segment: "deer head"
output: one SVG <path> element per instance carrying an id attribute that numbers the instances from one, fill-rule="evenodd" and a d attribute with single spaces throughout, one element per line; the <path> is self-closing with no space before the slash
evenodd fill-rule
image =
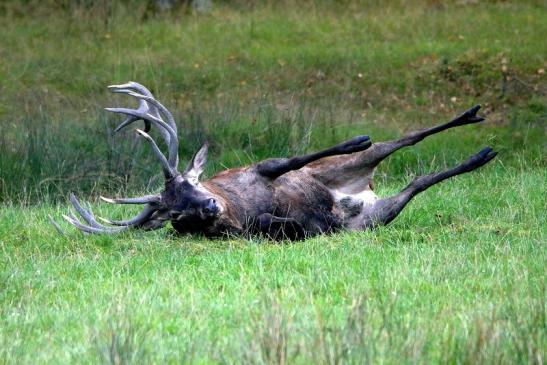
<path id="1" fill-rule="evenodd" d="M 76 210 L 87 224 L 83 224 L 80 220 L 73 215 L 63 215 L 65 219 L 82 231 L 90 233 L 115 233 L 131 228 L 157 229 L 161 227 L 169 220 L 180 222 L 197 223 L 212 223 L 222 214 L 223 208 L 212 193 L 200 184 L 199 179 L 207 162 L 208 146 L 206 142 L 194 156 L 182 174 L 177 169 L 179 161 L 177 127 L 171 112 L 158 101 L 146 87 L 135 82 L 131 82 L 121 85 L 112 85 L 108 87 L 112 92 L 126 94 L 136 98 L 139 103 L 138 109 L 120 108 L 106 108 L 107 111 L 125 115 L 126 119 L 114 130 L 119 131 L 139 120 L 144 121 L 144 129 L 136 129 L 137 133 L 148 141 L 155 156 L 159 162 L 165 179 L 165 189 L 161 194 L 144 196 L 135 198 L 125 198 L 113 199 L 101 197 L 106 202 L 117 204 L 145 204 L 142 212 L 132 219 L 121 221 L 116 221 L 98 218 L 112 226 L 106 226 L 97 222 L 92 212 L 82 207 L 74 194 L 70 194 L 70 201 Z M 155 141 L 148 133 L 152 125 L 156 127 L 167 147 L 168 153 L 167 158 L 162 152 Z"/>

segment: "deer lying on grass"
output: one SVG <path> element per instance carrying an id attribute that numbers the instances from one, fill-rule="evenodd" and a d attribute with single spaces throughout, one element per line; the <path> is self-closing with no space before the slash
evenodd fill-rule
<path id="1" fill-rule="evenodd" d="M 476 115 L 481 106 L 475 106 L 450 122 L 408 134 L 401 139 L 372 144 L 368 136 L 359 136 L 319 152 L 291 158 L 273 158 L 245 167 L 226 170 L 201 183 L 199 179 L 207 160 L 208 148 L 207 143 L 195 154 L 183 172 L 178 172 L 178 150 L 177 127 L 172 114 L 143 86 L 132 81 L 126 84 L 109 86 L 113 92 L 127 94 L 139 100 L 138 109 L 110 108 L 105 109 L 128 117 L 116 128 L 116 132 L 139 120 L 144 120 L 145 130 L 136 129 L 137 133 L 148 141 L 162 168 L 165 179 L 165 188 L 160 194 L 131 198 L 110 199 L 101 197 L 106 202 L 118 204 L 144 204 L 144 209 L 136 217 L 123 221 L 102 220 L 109 226 L 98 223 L 91 211 L 84 209 L 72 193 L 69 200 L 86 224 L 73 215 L 64 215 L 65 219 L 80 230 L 89 233 L 115 233 L 134 228 L 151 230 L 163 227 L 168 220 L 179 233 L 201 233 L 208 237 L 261 234 L 273 239 L 302 239 L 319 234 L 335 232 L 341 229 L 362 230 L 390 223 L 413 197 L 433 185 L 451 177 L 472 171 L 486 164 L 497 155 L 489 146 L 458 166 L 442 172 L 417 177 L 397 195 L 379 199 L 372 189 L 371 181 L 376 167 L 382 160 L 401 148 L 413 145 L 427 137 L 450 128 L 480 122 L 485 119 Z M 157 128 L 169 148 L 166 158 L 148 132 L 152 125 Z"/>

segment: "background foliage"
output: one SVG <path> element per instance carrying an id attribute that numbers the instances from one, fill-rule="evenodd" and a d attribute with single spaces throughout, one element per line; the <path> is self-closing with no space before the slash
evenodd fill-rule
<path id="1" fill-rule="evenodd" d="M 212 143 L 211 173 L 227 166 L 246 164 L 269 156 L 286 155 L 323 147 L 349 136 L 366 132 L 376 140 L 447 119 L 479 101 L 490 120 L 487 127 L 475 130 L 474 145 L 485 139 L 503 151 L 505 160 L 524 153 L 529 160 L 544 165 L 542 136 L 545 130 L 545 41 L 545 8 L 531 3 L 503 3 L 495 4 L 416 2 L 405 7 L 397 3 L 305 2 L 261 5 L 218 3 L 205 15 L 180 8 L 146 17 L 146 2 L 31 2 L 4 2 L 0 74 L 0 125 L 3 132 L 0 138 L 0 201 L 32 202 L 66 195 L 68 190 L 121 192 L 157 188 L 157 170 L 146 145 L 136 142 L 132 131 L 115 136 L 112 131 L 118 119 L 101 109 L 106 106 L 125 105 L 131 101 L 109 95 L 106 85 L 134 80 L 150 86 L 161 100 L 175 112 L 181 131 L 181 156 L 188 159 L 206 138 Z M 460 141 L 436 152 L 446 154 L 449 163 L 470 152 L 465 142 Z M 404 167 L 415 170 L 416 161 L 405 161 L 405 165 L 387 169 L 390 176 L 406 172 Z"/>

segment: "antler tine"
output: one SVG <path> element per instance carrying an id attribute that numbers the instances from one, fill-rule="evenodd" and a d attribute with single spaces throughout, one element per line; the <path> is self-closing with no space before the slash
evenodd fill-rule
<path id="1" fill-rule="evenodd" d="M 115 130 L 118 131 L 137 120 L 142 118 L 145 122 L 145 132 L 149 131 L 150 124 L 146 121 L 157 123 L 163 138 L 168 146 L 169 152 L 169 164 L 176 171 L 178 164 L 178 144 L 177 127 L 173 115 L 162 103 L 158 101 L 148 89 L 142 85 L 132 81 L 127 83 L 119 85 L 110 85 L 108 88 L 116 93 L 124 93 L 139 99 L 139 106 L 138 111 L 119 108 L 107 108 L 107 110 L 130 115 L 130 117 L 120 124 Z M 162 119 L 161 115 L 165 116 L 166 122 Z M 168 129 L 165 124 L 169 126 Z M 152 120 L 149 119 L 150 115 Z"/>
<path id="2" fill-rule="evenodd" d="M 105 227 L 104 227 L 96 221 L 92 212 L 87 210 L 81 206 L 81 205 L 74 194 L 70 192 L 69 199 L 71 203 L 75 209 L 90 226 L 97 228 L 107 228 Z"/>
<path id="3" fill-rule="evenodd" d="M 160 118 L 150 114 L 150 109 L 144 101 L 143 101 L 138 109 L 120 108 L 105 108 L 105 110 L 116 113 L 128 115 L 129 117 L 116 128 L 116 131 L 118 131 L 132 123 L 136 121 L 141 119 L 145 121 L 145 124 L 150 123 L 157 125 L 160 132 L 166 143 L 169 145 L 171 144 L 171 139 L 174 138 L 176 139 L 176 132 L 167 124 Z"/>
<path id="4" fill-rule="evenodd" d="M 130 116 L 124 120 L 114 131 L 117 132 L 136 121 L 140 120 L 139 119 L 138 117 Z M 150 131 L 151 127 L 151 123 L 147 120 L 143 120 L 143 121 L 145 125 L 144 131 L 146 132 Z M 167 136 L 169 134 L 165 133 L 166 137 Z"/>
<path id="5" fill-rule="evenodd" d="M 146 101 L 141 101 L 141 105 L 139 109 L 117 108 L 104 108 L 108 111 L 124 114 L 128 115 L 132 117 L 123 122 L 121 126 L 116 129 L 118 130 L 128 125 L 136 120 L 141 119 L 151 122 L 157 126 L 168 147 L 169 159 L 169 164 L 174 171 L 178 164 L 178 141 L 176 132 L 160 118 L 156 117 L 149 113 L 144 108 L 149 108 L 146 103 Z M 133 95 L 137 95 L 140 97 L 146 97 L 139 94 L 130 93 Z M 142 105 L 145 105 L 143 109 Z"/>
<path id="6" fill-rule="evenodd" d="M 128 93 L 128 94 L 151 104 L 160 110 L 159 111 L 167 117 L 168 123 L 170 129 L 166 129 L 170 135 L 170 141 L 168 141 L 169 160 L 169 164 L 172 168 L 176 170 L 178 165 L 178 143 L 177 128 L 173 117 L 169 110 L 153 97 L 135 93 Z"/>
<path id="7" fill-rule="evenodd" d="M 125 84 L 117 85 L 109 85 L 108 88 L 114 93 L 130 93 L 136 90 L 145 95 L 149 96 L 153 96 L 151 92 L 145 87 L 135 82 L 132 81 Z M 130 116 L 115 129 L 115 132 L 117 132 L 141 118 L 137 117 Z M 144 109 L 152 111 L 152 108 L 150 108 L 143 102 L 139 101 L 139 109 Z M 150 121 L 143 119 L 145 126 L 144 130 L 147 132 L 150 130 Z M 164 139 L 169 140 L 169 135 L 161 130 Z M 152 114 L 159 118 L 159 114 L 156 110 Z"/>
<path id="8" fill-rule="evenodd" d="M 172 129 L 176 132 L 177 128 L 174 118 L 171 112 L 160 102 L 151 95 L 141 94 L 143 93 L 128 92 L 127 94 L 148 102 L 157 108 L 160 112 L 166 116 L 167 122 Z"/>
<path id="9" fill-rule="evenodd" d="M 73 215 L 69 213 L 69 215 L 63 215 L 63 218 L 80 230 L 87 233 L 116 233 L 124 230 L 130 227 L 106 227 L 100 224 L 96 221 L 92 212 L 85 209 L 81 205 L 73 193 L 70 193 L 70 201 L 75 209 L 86 222 L 88 225 L 83 224 Z"/>
<path id="10" fill-rule="evenodd" d="M 173 116 L 171 112 L 156 99 L 149 89 L 142 85 L 136 82 L 131 81 L 127 83 L 120 85 L 111 85 L 107 87 L 116 93 L 125 93 L 139 98 L 139 94 L 146 98 L 140 98 L 148 101 L 161 111 L 167 118 L 167 122 L 174 131 L 177 132 L 177 127 Z M 134 91 L 138 91 L 138 93 L 134 93 Z M 154 115 L 157 117 L 159 115 Z"/>
<path id="11" fill-rule="evenodd" d="M 80 231 L 88 233 L 104 233 L 108 234 L 117 233 L 132 228 L 140 227 L 146 224 L 158 209 L 158 206 L 156 202 L 147 204 L 143 210 L 143 211 L 133 218 L 127 220 L 117 221 L 110 220 L 98 217 L 99 219 L 105 222 L 120 227 L 107 227 L 97 222 L 92 212 L 84 208 L 72 192 L 70 195 L 70 201 L 75 209 L 87 224 L 83 224 L 79 219 L 72 214 L 63 215 L 63 218 L 80 230 Z M 161 228 L 159 225 L 157 228 Z"/>
<path id="12" fill-rule="evenodd" d="M 154 104 L 152 107 L 145 102 L 141 99 L 139 109 L 144 105 L 150 112 L 155 118 L 161 119 L 158 108 L 162 110 L 160 111 L 165 114 L 168 120 L 168 124 L 176 133 L 177 129 L 176 124 L 172 115 L 169 110 L 160 103 L 156 101 L 152 93 L 144 86 L 135 82 L 131 81 L 125 84 L 119 85 L 111 85 L 107 87 L 114 93 L 123 93 L 128 94 L 133 96 L 142 95 L 156 102 Z M 118 130 L 126 126 L 120 126 L 116 129 Z M 139 93 L 135 93 L 136 90 Z"/>
<path id="13" fill-rule="evenodd" d="M 64 215 L 63 213 L 62 217 L 81 231 L 86 233 L 103 234 L 111 234 L 120 232 L 128 229 L 128 226 L 111 228 L 105 228 L 107 227 L 101 228 L 93 227 L 82 224 L 77 218 L 72 215 Z"/>
<path id="14" fill-rule="evenodd" d="M 146 132 L 150 131 L 152 123 L 156 125 L 163 139 L 168 146 L 170 145 L 173 138 L 177 139 L 176 125 L 173 120 L 168 124 L 163 120 L 157 107 L 138 97 L 139 106 L 137 109 L 121 108 L 104 108 L 108 111 L 128 115 L 129 117 L 124 120 L 115 130 L 117 132 L 138 120 L 143 120 L 145 125 L 144 131 Z M 112 85 L 107 87 L 116 93 L 122 93 L 129 94 L 133 96 L 142 94 L 136 94 L 135 90 L 143 94 L 144 96 L 153 98 L 152 94 L 146 87 L 134 82 L 128 82 L 130 83 L 119 85 Z M 172 129 L 174 125 L 175 130 Z"/>
<path id="15" fill-rule="evenodd" d="M 149 96 L 153 96 L 149 89 L 144 86 L 143 85 L 133 81 L 129 81 L 128 83 L 117 85 L 110 85 L 106 87 L 111 90 L 113 91 L 111 92 L 121 93 L 125 92 L 127 90 L 136 90 L 145 95 Z"/>
<path id="16" fill-rule="evenodd" d="M 148 221 L 151 216 L 158 208 L 153 205 L 147 204 L 142 212 L 133 218 L 126 220 L 119 221 L 106 219 L 98 216 L 98 219 L 106 223 L 117 226 L 138 226 Z"/>
<path id="17" fill-rule="evenodd" d="M 114 199 L 101 196 L 100 195 L 100 199 L 106 202 L 113 204 L 139 204 L 156 203 L 160 203 L 161 201 L 161 196 L 159 195 L 147 195 L 145 196 L 133 198 L 114 198 Z"/>
<path id="18" fill-rule="evenodd" d="M 173 178 L 176 174 L 176 169 L 174 170 L 171 166 L 155 142 L 152 137 L 145 132 L 139 129 L 136 129 L 136 132 L 147 140 L 151 144 L 153 152 L 158 159 L 162 167 L 163 172 L 166 179 Z"/>

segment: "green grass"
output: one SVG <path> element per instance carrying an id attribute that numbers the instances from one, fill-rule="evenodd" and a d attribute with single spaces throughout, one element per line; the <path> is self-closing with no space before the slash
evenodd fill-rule
<path id="1" fill-rule="evenodd" d="M 547 111 L 545 73 L 547 10 L 538 2 L 413 2 L 404 6 L 396 2 L 283 2 L 283 6 L 217 3 L 209 14 L 177 13 L 146 17 L 144 8 L 123 5 L 52 7 L 54 2 L 35 3 L 31 8 L 10 0 L 0 5 L 0 296 L 0 363 L 298 363 L 355 363 L 544 364 L 547 345 L 545 301 L 547 174 L 545 132 Z M 447 120 L 478 102 L 488 119 L 484 124 L 450 130 L 392 156 L 381 165 L 375 184 L 381 197 L 396 193 L 414 175 L 444 169 L 490 144 L 501 153 L 495 161 L 478 171 L 443 183 L 418 196 L 391 225 L 371 232 L 337 234 L 296 243 L 274 244 L 258 240 L 215 240 L 176 236 L 171 229 L 106 236 L 84 236 L 64 223 L 65 236 L 59 236 L 48 222 L 48 214 L 58 220 L 68 209 L 65 199 L 69 191 L 76 191 L 101 216 L 120 218 L 136 213 L 133 207 L 110 207 L 95 202 L 96 195 L 150 193 L 161 188 L 159 169 L 146 144 L 134 143 L 131 132 L 112 135 L 118 119 L 101 111 L 104 106 L 123 105 L 127 100 L 109 95 L 104 86 L 132 79 L 149 86 L 177 117 L 181 140 L 180 159 L 187 160 L 205 138 L 212 144 L 207 176 L 225 168 L 243 165 L 271 156 L 286 156 L 327 147 L 348 137 L 365 133 L 377 141 Z"/>
<path id="2" fill-rule="evenodd" d="M 67 236 L 58 236 L 47 223 L 46 214 L 59 215 L 66 207 L 11 208 L 1 216 L 2 255 L 0 356 L 7 363 L 93 363 L 115 355 L 149 363 L 189 361 L 199 362 L 306 363 L 362 362 L 365 358 L 374 363 L 542 363 L 545 353 L 545 203 L 545 172 L 506 169 L 498 162 L 487 170 L 446 183 L 418 197 L 392 226 L 372 232 L 344 233 L 293 244 L 274 245 L 265 242 L 232 240 L 212 241 L 173 236 L 169 230 L 149 233 L 139 232 L 112 237 L 82 236 L 66 226 Z M 97 210 L 105 216 L 119 210 L 101 207 Z"/>

